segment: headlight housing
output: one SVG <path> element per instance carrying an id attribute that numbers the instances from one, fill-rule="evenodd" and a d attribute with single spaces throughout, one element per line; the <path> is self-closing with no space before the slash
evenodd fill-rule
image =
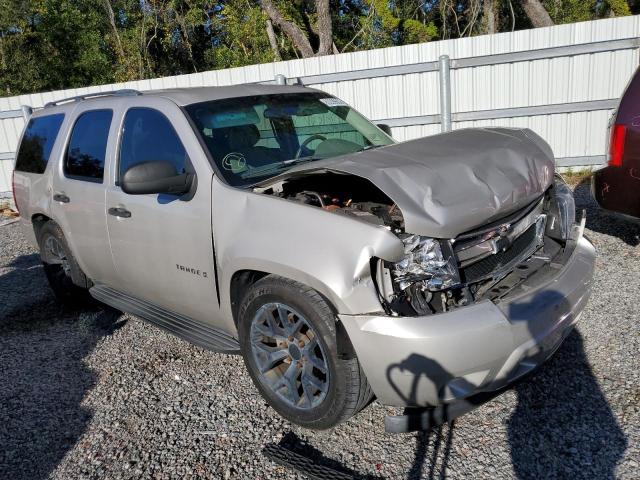
<path id="1" fill-rule="evenodd" d="M 450 243 L 431 238 L 418 235 L 409 234 L 402 237 L 405 256 L 403 260 L 392 265 L 391 272 L 399 288 L 403 290 L 415 283 L 420 282 L 429 290 L 437 291 L 454 286 L 460 283 L 458 271 Z"/>
<path id="2" fill-rule="evenodd" d="M 548 211 L 549 218 L 547 222 L 547 233 L 550 237 L 565 241 L 569 238 L 572 227 L 576 221 L 575 212 L 575 204 L 573 192 L 569 186 L 560 178 L 556 177 L 555 184 L 551 194 L 551 200 Z"/>

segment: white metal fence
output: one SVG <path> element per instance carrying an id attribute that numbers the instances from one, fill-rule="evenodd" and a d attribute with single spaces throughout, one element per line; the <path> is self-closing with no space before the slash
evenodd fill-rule
<path id="1" fill-rule="evenodd" d="M 290 82 L 296 79 L 342 98 L 373 120 L 390 124 L 398 141 L 439 133 L 442 124 L 451 121 L 453 128 L 488 126 L 528 127 L 536 131 L 552 145 L 559 165 L 567 166 L 596 164 L 603 161 L 606 127 L 609 116 L 625 86 L 638 65 L 640 57 L 640 16 L 633 16 L 492 35 L 321 57 L 84 88 L 0 98 L 0 192 L 9 191 L 16 147 L 24 122 L 20 106 L 26 104 L 38 109 L 47 102 L 73 96 L 125 88 L 148 90 L 179 87 L 211 86 L 272 81 L 277 74 L 283 74 Z M 442 55 L 450 56 L 451 100 L 451 116 L 440 116 L 440 59 Z"/>

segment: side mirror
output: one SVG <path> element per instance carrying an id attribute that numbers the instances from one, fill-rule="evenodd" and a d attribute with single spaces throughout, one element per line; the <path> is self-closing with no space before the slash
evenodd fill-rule
<path id="1" fill-rule="evenodd" d="M 377 124 L 377 127 L 381 129 L 384 132 L 391 137 L 392 135 L 391 127 L 389 125 L 385 124 Z"/>
<path id="2" fill-rule="evenodd" d="M 144 162 L 133 166 L 126 170 L 121 180 L 121 188 L 125 193 L 134 195 L 143 194 L 171 194 L 178 195 L 186 193 L 191 189 L 195 176 L 191 173 L 178 174 L 174 165 L 166 161 L 153 161 L 149 162 Z"/>

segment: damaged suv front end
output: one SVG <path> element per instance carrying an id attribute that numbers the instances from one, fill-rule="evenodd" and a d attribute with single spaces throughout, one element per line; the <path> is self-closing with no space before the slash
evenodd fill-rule
<path id="1" fill-rule="evenodd" d="M 428 238 L 408 253 L 403 261 L 396 263 L 377 261 L 376 278 L 382 300 L 386 306 L 384 315 L 340 315 L 378 399 L 384 404 L 407 407 L 450 407 L 450 419 L 457 404 L 470 408 L 466 400 L 480 393 L 498 390 L 534 369 L 553 354 L 578 320 L 590 294 L 595 260 L 595 249 L 582 235 L 583 226 L 573 223 L 574 207 L 565 184 L 558 179 L 540 201 L 495 226 L 463 234 L 452 240 L 439 240 L 434 252 L 428 250 L 435 241 Z M 388 430 L 399 431 L 409 428 L 406 417 L 397 417 L 387 424 Z M 408 277 L 406 270 L 416 271 Z"/>
<path id="2" fill-rule="evenodd" d="M 294 157 L 261 165 L 261 146 L 246 127 L 242 135 L 251 137 L 252 149 L 220 154 L 225 174 L 243 185 L 244 191 L 213 184 L 234 201 L 214 207 L 214 218 L 244 218 L 251 227 L 251 236 L 237 223 L 214 224 L 223 273 L 250 269 L 277 274 L 310 286 L 329 300 L 372 389 L 381 404 L 402 407 L 440 409 L 442 420 L 448 420 L 459 405 L 471 406 L 479 394 L 497 391 L 537 367 L 553 354 L 575 325 L 590 295 L 596 251 L 583 235 L 584 221 L 577 223 L 572 191 L 555 172 L 555 160 L 549 146 L 531 130 L 490 128 L 461 130 L 397 144 L 372 125 L 364 123 L 341 101 L 317 92 L 316 99 L 350 124 L 345 126 L 335 120 L 325 132 L 315 134 L 313 121 L 304 125 L 309 135 L 301 142 Z M 281 148 L 288 140 L 282 129 L 289 118 L 322 115 L 311 107 L 272 105 L 261 97 L 263 121 L 271 124 Z M 413 429 L 408 419 L 400 417 L 386 426 L 393 432 Z M 191 110 L 201 131 L 207 131 L 208 110 Z M 351 134 L 351 127 L 363 139 L 361 144 L 340 137 Z M 230 126 L 225 142 L 233 144 L 236 126 Z"/>
<path id="3" fill-rule="evenodd" d="M 497 390 L 529 372 L 551 356 L 571 330 L 587 301 L 591 288 L 595 257 L 595 249 L 582 235 L 583 226 L 575 222 L 575 208 L 571 189 L 557 176 L 551 185 L 534 201 L 498 220 L 448 239 L 406 233 L 396 204 L 374 206 L 372 211 L 387 210 L 378 216 L 403 244 L 403 256 L 398 262 L 371 258 L 371 273 L 382 308 L 380 313 L 338 314 L 339 318 L 346 331 L 376 396 L 382 404 L 406 407 L 435 407 L 455 404 L 479 393 Z M 406 419 L 399 417 L 389 428 L 399 430 L 407 428 Z M 368 217 L 367 211 L 358 209 L 362 217 Z M 325 195 L 315 191 L 310 197 Z"/>

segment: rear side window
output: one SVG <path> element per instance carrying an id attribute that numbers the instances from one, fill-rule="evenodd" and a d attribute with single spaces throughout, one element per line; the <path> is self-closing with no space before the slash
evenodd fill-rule
<path id="1" fill-rule="evenodd" d="M 54 144 L 64 118 L 64 114 L 54 114 L 36 118 L 32 118 L 29 122 L 26 129 L 18 152 L 15 169 L 19 171 L 42 174 L 45 170 L 47 164 Z"/>
<path id="2" fill-rule="evenodd" d="M 112 115 L 112 110 L 96 110 L 82 113 L 75 122 L 69 142 L 64 165 L 64 171 L 66 176 L 77 179 L 97 182 L 101 182 L 103 178 L 107 144 Z"/>
<path id="3" fill-rule="evenodd" d="M 159 111 L 147 108 L 132 108 L 126 113 L 120 151 L 119 178 L 123 176 L 127 169 L 134 165 L 145 162 L 158 161 L 167 161 L 174 165 L 178 174 L 186 172 L 187 154 L 177 134 L 168 119 Z"/>

